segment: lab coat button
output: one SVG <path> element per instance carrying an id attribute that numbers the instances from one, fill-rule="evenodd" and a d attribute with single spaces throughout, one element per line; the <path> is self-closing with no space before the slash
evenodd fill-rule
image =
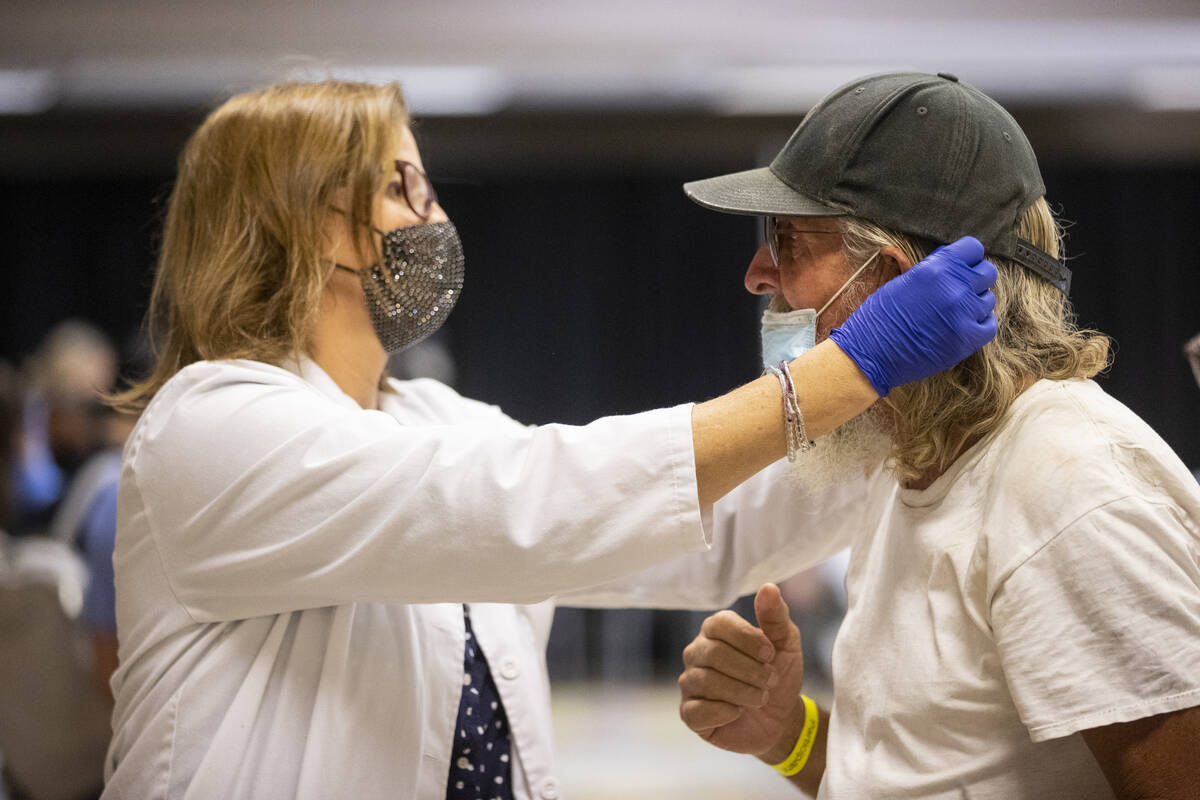
<path id="1" fill-rule="evenodd" d="M 559 796 L 559 791 L 556 779 L 552 777 L 547 777 L 542 783 L 540 795 L 545 800 L 556 800 Z"/>
<path id="2" fill-rule="evenodd" d="M 506 658 L 501 662 L 500 669 L 500 676 L 509 680 L 515 680 L 521 672 L 515 659 L 511 658 Z"/>

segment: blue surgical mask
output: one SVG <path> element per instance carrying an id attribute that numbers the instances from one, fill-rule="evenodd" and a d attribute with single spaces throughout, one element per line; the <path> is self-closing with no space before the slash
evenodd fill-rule
<path id="1" fill-rule="evenodd" d="M 817 310 L 809 308 L 784 312 L 777 312 L 769 309 L 764 312 L 761 322 L 762 355 L 764 368 L 777 367 L 781 361 L 790 361 L 815 346 Z"/>
<path id="2" fill-rule="evenodd" d="M 761 336 L 763 365 L 766 370 L 777 367 L 781 361 L 791 361 L 814 347 L 819 316 L 829 307 L 878 256 L 877 251 L 840 287 L 820 310 L 810 308 L 779 312 L 768 309 L 764 312 L 761 322 Z"/>

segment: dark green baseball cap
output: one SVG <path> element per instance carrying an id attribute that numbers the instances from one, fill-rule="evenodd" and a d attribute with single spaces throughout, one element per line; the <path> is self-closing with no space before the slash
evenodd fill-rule
<path id="1" fill-rule="evenodd" d="M 702 206 L 726 213 L 781 216 L 853 216 L 944 244 L 969 234 L 979 239 L 989 253 L 1016 261 L 1067 293 L 1072 275 L 1062 262 L 1016 235 L 1016 226 L 1024 211 L 1046 191 L 1032 147 L 1013 118 L 995 101 L 951 74 L 889 73 L 860 78 L 832 92 L 811 109 L 770 166 L 683 184 L 686 195 Z"/>

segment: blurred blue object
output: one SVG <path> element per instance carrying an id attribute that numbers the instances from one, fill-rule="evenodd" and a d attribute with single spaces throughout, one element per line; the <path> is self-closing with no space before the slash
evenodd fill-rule
<path id="1" fill-rule="evenodd" d="M 85 627 L 92 632 L 116 633 L 114 574 L 112 562 L 116 530 L 118 482 L 114 480 L 98 491 L 86 515 L 81 532 L 83 554 L 88 568 L 88 581 L 84 595 L 81 619 Z"/>
<path id="2" fill-rule="evenodd" d="M 48 430 L 48 410 L 45 400 L 36 394 L 26 399 L 23 412 L 22 444 L 18 458 L 14 466 L 13 485 L 18 519 L 23 519 L 43 511 L 57 501 L 63 489 L 63 473 L 55 462 L 50 449 Z"/>

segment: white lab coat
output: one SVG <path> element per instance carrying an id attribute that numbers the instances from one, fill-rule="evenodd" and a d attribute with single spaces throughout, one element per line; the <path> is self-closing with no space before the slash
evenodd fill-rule
<path id="1" fill-rule="evenodd" d="M 126 447 L 120 491 L 115 564 L 121 666 L 112 680 L 116 699 L 105 798 L 357 798 L 443 798 L 463 673 L 464 626 L 461 603 L 468 602 L 477 639 L 493 671 L 511 725 L 514 795 L 551 800 L 561 796 L 553 764 L 548 678 L 543 657 L 555 604 L 711 608 L 810 565 L 843 547 L 854 525 L 852 510 L 838 529 L 805 524 L 817 506 L 765 471 L 710 510 L 698 507 L 689 405 L 598 421 L 586 426 L 524 426 L 431 380 L 395 382 L 377 412 L 362 410 L 309 360 L 289 370 L 256 361 L 193 363 L 162 388 L 144 413 Z M 838 507 L 853 508 L 851 491 L 822 500 L 826 518 Z"/>

